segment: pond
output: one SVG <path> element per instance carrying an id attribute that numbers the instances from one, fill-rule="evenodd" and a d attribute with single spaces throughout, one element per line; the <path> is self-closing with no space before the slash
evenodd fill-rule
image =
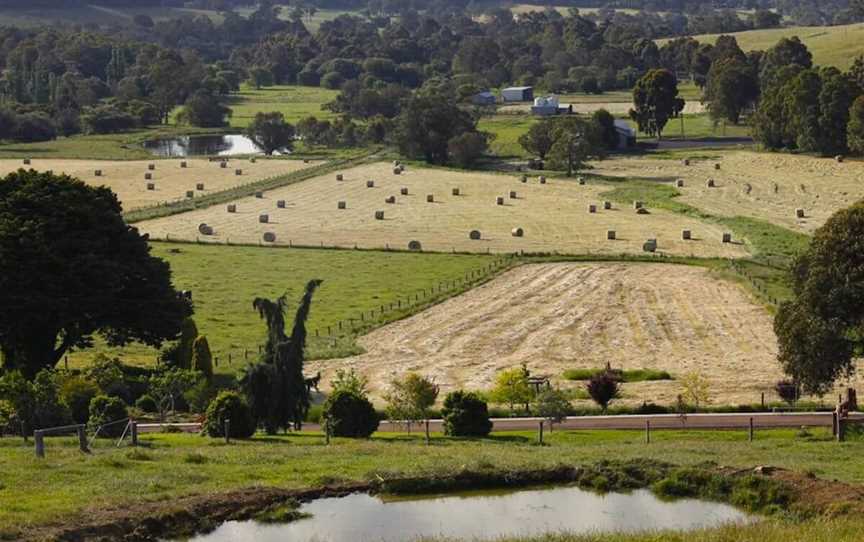
<path id="1" fill-rule="evenodd" d="M 428 537 L 447 537 L 470 540 L 561 532 L 584 533 L 656 530 L 688 530 L 718 526 L 727 523 L 745 523 L 753 521 L 752 517 L 728 505 L 689 499 L 662 501 L 646 490 L 601 495 L 571 487 L 555 487 L 493 494 L 481 492 L 456 493 L 440 496 L 390 500 L 364 494 L 354 494 L 341 498 L 324 498 L 302 505 L 301 510 L 312 517 L 285 524 L 260 524 L 253 521 L 227 522 L 212 532 L 193 539 L 197 542 L 313 542 L 393 542 Z"/>
<path id="2" fill-rule="evenodd" d="M 234 134 L 226 135 L 202 135 L 182 136 L 152 140 L 143 143 L 144 148 L 150 151 L 153 155 L 165 158 L 173 158 L 203 156 L 228 156 L 262 154 L 262 150 L 250 139 L 244 135 Z M 273 154 L 281 154 L 277 152 Z"/>

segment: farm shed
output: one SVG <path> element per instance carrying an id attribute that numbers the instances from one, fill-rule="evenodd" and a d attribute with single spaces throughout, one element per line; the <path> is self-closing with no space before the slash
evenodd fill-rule
<path id="1" fill-rule="evenodd" d="M 614 122 L 615 128 L 619 138 L 618 148 L 624 149 L 636 146 L 636 139 L 637 135 L 635 130 L 625 120 L 616 119 Z"/>
<path id="2" fill-rule="evenodd" d="M 539 116 L 553 116 L 563 114 L 572 114 L 573 110 L 572 105 L 566 106 L 560 105 L 557 96 L 547 96 L 545 97 L 539 97 L 534 99 L 534 103 L 531 109 L 531 114 Z"/>
<path id="3" fill-rule="evenodd" d="M 491 92 L 487 91 L 483 91 L 472 96 L 471 100 L 474 105 L 493 105 L 496 103 L 496 99 L 495 95 Z"/>
<path id="4" fill-rule="evenodd" d="M 503 102 L 521 102 L 532 101 L 534 97 L 533 94 L 533 87 L 527 86 L 523 86 L 521 87 L 509 87 L 501 90 L 501 94 Z"/>

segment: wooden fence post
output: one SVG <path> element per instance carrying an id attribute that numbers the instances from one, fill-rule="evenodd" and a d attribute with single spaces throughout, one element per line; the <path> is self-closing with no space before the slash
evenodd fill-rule
<path id="1" fill-rule="evenodd" d="M 86 453 L 90 452 L 87 439 L 86 432 L 86 426 L 83 424 L 79 424 L 76 428 L 79 441 L 79 447 L 81 452 Z"/>
<path id="2" fill-rule="evenodd" d="M 230 419 L 226 418 L 224 422 L 224 434 L 225 442 L 226 444 L 230 444 Z"/>
<path id="3" fill-rule="evenodd" d="M 836 411 L 835 411 L 833 412 L 832 413 L 832 436 L 837 436 L 838 432 L 838 416 Z"/>
<path id="4" fill-rule="evenodd" d="M 845 441 L 846 421 L 841 417 L 837 415 L 837 432 L 836 436 L 837 442 L 841 442 Z"/>
<path id="5" fill-rule="evenodd" d="M 754 418 L 750 416 L 749 421 L 749 425 L 748 440 L 753 443 L 754 437 Z"/>
<path id="6" fill-rule="evenodd" d="M 544 430 L 543 432 L 544 426 L 542 419 L 539 423 L 538 433 L 539 437 L 539 444 L 543 445 L 543 436 Z"/>
<path id="7" fill-rule="evenodd" d="M 646 419 L 645 426 L 645 440 L 646 444 L 650 444 L 651 440 L 650 429 L 650 420 Z"/>
<path id="8" fill-rule="evenodd" d="M 138 426 L 136 421 L 131 421 L 131 445 L 137 447 L 138 445 Z"/>
<path id="9" fill-rule="evenodd" d="M 45 458 L 44 433 L 40 430 L 35 430 L 34 433 L 35 451 L 36 457 L 41 458 Z"/>
<path id="10" fill-rule="evenodd" d="M 428 418 L 425 421 L 425 433 L 426 443 L 427 445 L 431 444 L 430 433 L 430 422 Z"/>

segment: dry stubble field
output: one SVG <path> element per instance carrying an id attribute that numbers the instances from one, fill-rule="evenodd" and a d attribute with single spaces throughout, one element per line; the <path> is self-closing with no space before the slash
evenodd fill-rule
<path id="1" fill-rule="evenodd" d="M 680 160 L 662 160 L 639 158 L 622 158 L 594 163 L 594 173 L 611 177 L 649 179 L 672 182 L 679 178 L 685 180 L 685 187 L 678 189 L 682 194 L 677 200 L 708 212 L 724 216 L 747 216 L 761 219 L 804 233 L 811 233 L 820 226 L 836 211 L 848 206 L 864 197 L 864 162 L 848 160 L 840 164 L 833 159 L 784 154 L 759 153 L 747 151 L 718 152 L 719 160 L 692 160 L 690 166 L 684 166 Z M 804 209 L 805 216 L 802 220 L 795 216 L 798 208 Z M 714 178 L 716 188 L 707 188 L 708 178 Z M 721 163 L 721 170 L 714 170 L 714 163 Z"/>
<path id="2" fill-rule="evenodd" d="M 455 388 L 489 389 L 498 371 L 526 363 L 532 372 L 560 379 L 565 368 L 602 368 L 608 361 L 615 368 L 665 370 L 678 377 L 694 370 L 710 381 L 712 403 L 729 404 L 758 402 L 762 391 L 769 392 L 782 374 L 776 359 L 776 345 L 771 316 L 738 285 L 715 277 L 705 268 L 663 264 L 560 264 L 524 265 L 491 282 L 409 318 L 378 329 L 359 340 L 368 353 L 349 358 L 309 363 L 308 372 L 323 370 L 325 383 L 337 368 L 353 368 L 368 376 L 377 397 L 392 378 L 411 370 L 435 378 L 444 393 Z M 681 385 L 675 380 L 624 384 L 624 403 L 641 404 L 643 400 L 673 405 Z"/>
<path id="3" fill-rule="evenodd" d="M 333 173 L 267 192 L 262 199 L 251 197 L 235 201 L 237 213 L 229 213 L 223 205 L 139 223 L 138 228 L 156 238 L 197 239 L 199 224 L 205 223 L 214 228 L 213 242 L 260 242 L 265 232 L 276 233 L 276 244 L 373 248 L 407 248 L 410 240 L 419 240 L 425 250 L 481 252 L 548 252 L 613 254 L 642 252 L 642 245 L 647 238 L 658 238 L 659 252 L 677 255 L 740 257 L 748 254 L 744 244 L 722 244 L 722 228 L 661 210 L 652 210 L 646 215 L 637 215 L 631 206 L 616 206 L 604 211 L 600 194 L 609 187 L 590 184 L 580 186 L 575 180 L 551 179 L 543 186 L 532 176 L 526 185 L 514 176 L 410 167 L 398 177 L 387 163 L 375 163 L 347 170 L 341 183 Z M 693 241 L 681 241 L 682 229 L 693 230 Z M 481 230 L 482 240 L 469 240 L 470 230 Z M 524 228 L 524 237 L 511 236 L 512 228 Z M 607 230 L 616 230 L 618 240 L 606 240 Z M 588 214 L 588 204 L 597 204 L 597 213 Z M 384 211 L 384 220 L 375 220 L 375 211 Z M 269 223 L 258 222 L 261 214 L 268 214 Z M 496 205 L 497 196 L 504 196 L 506 205 Z M 277 208 L 277 200 L 286 200 L 286 209 Z M 347 209 L 337 210 L 338 201 L 346 201 Z M 396 196 L 396 204 L 385 204 L 388 196 Z M 366 188 L 369 178 L 375 181 L 375 188 Z M 401 196 L 400 188 L 407 187 L 410 195 Z M 459 188 L 462 195 L 452 196 L 452 188 Z M 434 195 L 434 203 L 427 203 L 428 194 Z M 510 199 L 510 191 L 515 191 L 518 198 Z"/>
<path id="4" fill-rule="evenodd" d="M 28 167 L 20 160 L 0 160 L 0 175 L 4 176 L 21 168 L 68 174 L 94 186 L 105 185 L 115 192 L 126 211 L 184 199 L 187 191 L 194 191 L 196 195 L 204 195 L 209 192 L 223 190 L 267 178 L 287 174 L 316 164 L 296 160 L 270 159 L 257 159 L 255 164 L 245 160 L 234 159 L 229 161 L 227 168 L 221 168 L 219 162 L 210 162 L 205 159 L 185 159 L 188 168 L 180 168 L 181 159 L 144 161 L 111 161 L 44 159 L 33 159 Z M 197 183 L 204 183 L 204 191 L 196 190 Z M 148 190 L 146 185 L 151 182 L 155 184 L 155 190 Z M 145 180 L 145 173 L 151 173 L 152 181 Z M 152 163 L 157 168 L 150 172 L 147 166 Z M 95 172 L 99 168 L 102 172 L 102 177 L 97 177 Z M 242 169 L 242 175 L 236 175 L 235 169 Z"/>

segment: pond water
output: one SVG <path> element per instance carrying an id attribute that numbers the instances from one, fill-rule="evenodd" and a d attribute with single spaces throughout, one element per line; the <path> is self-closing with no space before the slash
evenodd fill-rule
<path id="1" fill-rule="evenodd" d="M 164 158 L 174 158 L 198 156 L 228 156 L 262 154 L 262 150 L 250 139 L 244 135 L 234 134 L 226 135 L 203 135 L 181 136 L 170 138 L 158 139 L 144 142 L 143 146 L 154 155 Z M 277 152 L 273 154 L 281 154 Z"/>
<path id="2" fill-rule="evenodd" d="M 752 517 L 728 505 L 688 499 L 663 502 L 645 489 L 626 494 L 614 493 L 601 495 L 569 486 L 495 494 L 478 492 L 409 499 L 388 500 L 365 494 L 355 494 L 342 498 L 323 498 L 303 505 L 300 510 L 311 514 L 309 518 L 286 524 L 260 524 L 253 521 L 227 522 L 212 532 L 193 539 L 197 542 L 395 542 L 427 537 L 450 537 L 469 540 L 560 532 L 584 533 L 656 530 L 686 530 L 753 521 Z"/>

